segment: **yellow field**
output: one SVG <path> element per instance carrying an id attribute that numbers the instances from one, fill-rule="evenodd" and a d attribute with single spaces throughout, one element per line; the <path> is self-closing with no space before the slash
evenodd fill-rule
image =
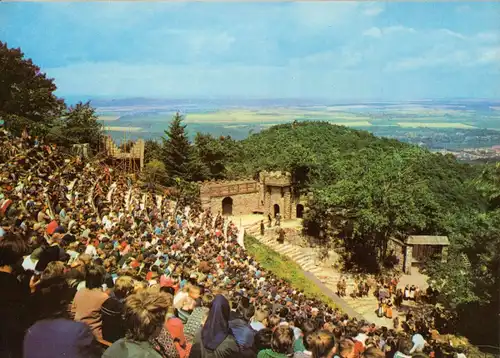
<path id="1" fill-rule="evenodd" d="M 104 115 L 102 116 L 98 116 L 98 120 L 103 121 L 114 121 L 119 119 L 121 117 L 117 116 Z"/>
<path id="2" fill-rule="evenodd" d="M 403 107 L 405 106 L 393 106 L 384 111 L 391 113 L 391 112 L 400 113 L 420 115 L 431 115 L 438 116 L 447 114 L 454 115 L 454 116 L 463 114 L 464 110 L 453 109 L 447 108 L 432 108 L 413 106 Z"/>
<path id="3" fill-rule="evenodd" d="M 350 127 L 359 127 L 372 126 L 372 124 L 370 122 L 366 121 L 355 121 L 343 122 L 331 121 L 330 123 L 333 125 L 345 126 Z"/>
<path id="4" fill-rule="evenodd" d="M 400 127 L 409 128 L 425 127 L 430 128 L 449 128 L 468 129 L 475 128 L 474 126 L 468 125 L 461 123 L 436 123 L 414 122 L 399 122 L 397 123 Z"/>
<path id="5" fill-rule="evenodd" d="M 289 122 L 294 120 L 311 119 L 330 121 L 338 120 L 351 121 L 366 121 L 372 119 L 367 116 L 359 116 L 354 114 L 319 111 L 311 111 L 294 109 L 280 108 L 275 108 L 264 110 L 229 110 L 210 113 L 188 113 L 186 116 L 186 123 L 232 123 L 236 122 L 243 123 Z"/>
<path id="6" fill-rule="evenodd" d="M 103 128 L 105 131 L 109 131 L 128 132 L 141 132 L 143 128 L 139 127 L 129 127 L 111 126 L 107 126 Z"/>

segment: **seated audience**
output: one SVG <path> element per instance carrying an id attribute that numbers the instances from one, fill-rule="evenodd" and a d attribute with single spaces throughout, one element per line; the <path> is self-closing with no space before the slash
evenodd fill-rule
<path id="1" fill-rule="evenodd" d="M 287 326 L 281 325 L 283 326 L 279 326 L 274 330 L 271 341 L 271 349 L 261 350 L 256 357 L 261 358 L 284 358 L 288 357 L 293 354 L 293 343 L 294 341 L 293 330 Z"/>
<path id="2" fill-rule="evenodd" d="M 112 294 L 102 305 L 100 310 L 102 321 L 102 333 L 103 339 L 110 342 L 114 342 L 119 339 L 125 337 L 125 327 L 123 317 L 123 311 L 125 300 L 129 295 L 133 293 L 134 287 L 134 280 L 128 276 L 120 276 L 116 281 Z"/>
<path id="3" fill-rule="evenodd" d="M 103 280 L 103 272 L 96 266 L 91 265 L 87 271 L 85 281 L 86 287 L 78 291 L 75 295 L 71 310 L 73 314 L 75 321 L 80 321 L 89 325 L 97 339 L 102 339 L 102 321 L 101 310 L 102 304 L 110 297 L 102 290 Z"/>
<path id="4" fill-rule="evenodd" d="M 167 313 L 170 301 L 166 295 L 159 292 L 155 293 L 151 291 L 144 291 L 128 297 L 125 302 L 124 316 L 126 331 L 126 337 L 120 339 L 112 344 L 103 354 L 103 358 L 133 358 L 137 357 L 162 358 L 162 356 L 155 348 L 151 341 L 158 337 L 165 323 L 165 317 Z"/>
<path id="5" fill-rule="evenodd" d="M 76 322 L 70 319 L 68 312 L 66 308 L 71 301 L 67 294 L 69 290 L 69 286 L 62 274 L 42 279 L 37 287 L 37 294 L 35 299 L 35 303 L 38 310 L 37 314 L 38 318 L 37 322 L 29 328 L 24 339 L 24 358 L 42 358 L 61 357 L 84 358 L 101 357 L 101 351 L 89 326 L 82 322 Z"/>
<path id="6" fill-rule="evenodd" d="M 230 305 L 226 298 L 218 293 L 215 297 L 207 319 L 203 327 L 196 337 L 191 350 L 190 358 L 225 358 L 234 357 L 239 354 L 239 348 L 233 335 L 229 327 Z"/>

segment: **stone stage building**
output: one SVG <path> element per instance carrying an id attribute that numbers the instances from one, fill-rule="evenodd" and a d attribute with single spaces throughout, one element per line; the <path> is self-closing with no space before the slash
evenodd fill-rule
<path id="1" fill-rule="evenodd" d="M 220 211 L 224 215 L 243 215 L 255 213 L 261 213 L 267 216 L 269 213 L 274 218 L 277 213 L 280 213 L 282 219 L 289 219 L 302 218 L 307 200 L 307 196 L 300 196 L 295 194 L 292 187 L 291 174 L 282 172 L 261 172 L 257 181 L 252 179 L 235 181 L 209 181 L 200 183 L 200 195 L 203 208 L 211 208 L 212 212 L 216 213 Z"/>
<path id="2" fill-rule="evenodd" d="M 411 274 L 411 267 L 420 267 L 425 261 L 433 256 L 438 255 L 440 256 L 443 262 L 447 262 L 449 242 L 448 237 L 444 236 L 413 235 L 408 237 L 403 241 L 392 238 L 389 240 L 388 247 L 388 251 L 393 253 L 398 259 L 397 267 L 403 272 L 407 274 Z"/>

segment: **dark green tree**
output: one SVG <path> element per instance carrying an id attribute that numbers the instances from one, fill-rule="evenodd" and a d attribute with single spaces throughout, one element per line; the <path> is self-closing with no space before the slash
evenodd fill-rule
<path id="1" fill-rule="evenodd" d="M 144 160 L 147 164 L 148 163 L 154 160 L 162 160 L 162 143 L 155 140 L 149 139 L 145 141 L 144 150 Z"/>
<path id="2" fill-rule="evenodd" d="M 168 182 L 168 178 L 166 169 L 165 165 L 162 161 L 158 160 L 152 160 L 145 165 L 141 174 L 142 180 L 149 184 L 163 184 Z"/>
<path id="3" fill-rule="evenodd" d="M 204 167 L 206 167 L 207 172 L 206 173 L 207 179 L 215 179 L 217 180 L 226 178 L 228 174 L 227 169 L 227 165 L 233 158 L 238 148 L 238 143 L 229 136 L 222 136 L 216 138 L 209 134 L 196 133 L 197 134 L 194 140 L 194 147 L 195 153 Z"/>
<path id="4" fill-rule="evenodd" d="M 62 126 L 61 131 L 63 136 L 67 139 L 68 143 L 74 144 L 77 143 L 88 143 L 93 150 L 97 150 L 102 133 L 102 125 L 98 121 L 98 117 L 95 112 L 95 110 L 90 104 L 89 102 L 84 103 L 80 102 L 75 105 L 69 107 L 62 118 Z"/>
<path id="5" fill-rule="evenodd" d="M 169 185 L 175 184 L 172 180 L 179 178 L 186 181 L 191 180 L 196 173 L 193 172 L 193 167 L 194 157 L 191 145 L 186 132 L 186 125 L 183 124 L 183 116 L 178 113 L 176 113 L 169 126 L 169 129 L 164 131 L 165 135 L 163 138 L 163 151 L 162 160 L 164 161 L 166 169 L 171 181 Z"/>
<path id="6" fill-rule="evenodd" d="M 30 133 L 34 135 L 45 135 L 54 123 L 61 115 L 65 106 L 63 100 L 55 96 L 56 85 L 29 59 L 25 58 L 20 49 L 10 48 L 4 43 L 0 41 L 0 116 L 5 122 L 6 127 L 15 134 L 19 135 L 25 127 L 29 128 Z"/>

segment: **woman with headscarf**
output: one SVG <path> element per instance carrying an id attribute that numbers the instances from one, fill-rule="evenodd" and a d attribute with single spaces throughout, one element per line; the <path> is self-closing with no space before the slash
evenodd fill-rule
<path id="1" fill-rule="evenodd" d="M 209 315 L 202 329 L 197 335 L 190 354 L 189 358 L 228 358 L 233 357 L 239 354 L 239 349 L 235 339 L 229 327 L 230 306 L 228 300 L 220 294 L 215 296 Z"/>

